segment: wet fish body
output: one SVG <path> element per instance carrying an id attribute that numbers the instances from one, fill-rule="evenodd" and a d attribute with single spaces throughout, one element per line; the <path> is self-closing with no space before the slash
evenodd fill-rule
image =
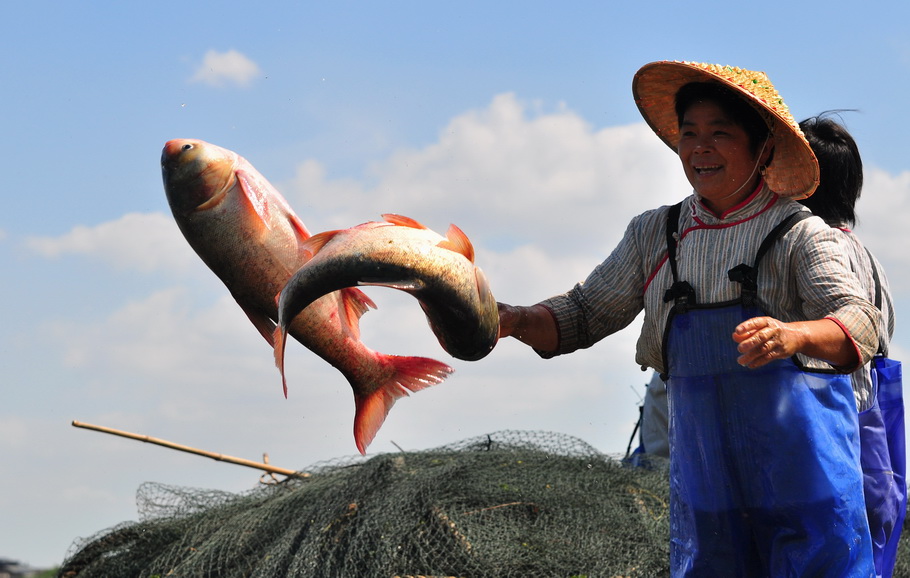
<path id="1" fill-rule="evenodd" d="M 173 216 L 187 241 L 205 263 L 222 281 L 256 328 L 271 346 L 275 345 L 274 334 L 278 318 L 277 301 L 279 293 L 293 274 L 302 266 L 309 254 L 303 247 L 311 235 L 283 197 L 249 162 L 235 152 L 199 140 L 178 138 L 167 142 L 162 152 L 161 162 L 164 187 Z M 359 338 L 359 319 L 374 303 L 358 289 L 350 288 L 324 294 L 305 311 L 288 320 L 286 328 L 290 335 L 340 371 L 351 384 L 356 404 L 354 435 L 358 450 L 363 454 L 395 400 L 407 394 L 441 382 L 453 371 L 448 365 L 428 358 L 385 355 L 369 349 Z M 360 400 L 379 391 L 382 404 L 365 404 Z"/>
<path id="2" fill-rule="evenodd" d="M 287 321 L 306 309 L 324 294 L 345 287 L 373 285 L 390 287 L 410 293 L 417 299 L 442 347 L 455 358 L 472 361 L 484 358 L 494 347 L 498 338 L 498 308 L 482 270 L 474 264 L 474 250 L 468 238 L 453 225 L 444 237 L 409 218 L 396 215 L 383 215 L 385 222 L 370 222 L 348 229 L 317 234 L 304 243 L 303 249 L 313 256 L 292 276 L 281 293 L 279 304 L 279 332 Z M 283 354 L 276 345 L 276 360 L 281 368 Z"/>

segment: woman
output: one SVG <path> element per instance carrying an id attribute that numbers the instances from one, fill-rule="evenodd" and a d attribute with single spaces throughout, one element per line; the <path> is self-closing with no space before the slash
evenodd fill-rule
<path id="1" fill-rule="evenodd" d="M 877 349 L 879 313 L 865 297 L 832 230 L 818 217 L 803 218 L 768 241 L 757 264 L 760 245 L 789 215 L 807 216 L 808 211 L 793 200 L 811 195 L 818 183 L 818 163 L 779 95 L 765 75 L 737 68 L 682 62 L 656 62 L 643 67 L 632 82 L 636 103 L 649 125 L 678 154 L 694 193 L 678 206 L 650 210 L 633 219 L 615 251 L 573 290 L 526 308 L 500 304 L 501 336 L 512 335 L 549 357 L 588 347 L 628 325 L 643 309 L 645 314 L 635 360 L 665 376 L 670 404 L 671 508 L 671 570 L 674 576 L 872 576 L 870 537 L 863 504 L 855 403 L 847 374 L 868 361 Z"/>
<path id="2" fill-rule="evenodd" d="M 894 307 L 888 281 L 883 267 L 851 230 L 856 221 L 855 205 L 861 194 L 863 182 L 863 170 L 861 157 L 857 144 L 846 128 L 834 121 L 827 113 L 800 121 L 799 126 L 819 161 L 821 178 L 817 191 L 809 198 L 799 201 L 828 224 L 840 232 L 853 268 L 856 272 L 868 298 L 873 300 L 876 290 L 876 278 L 881 300 L 882 326 L 880 334 L 883 353 L 887 356 L 889 344 L 895 328 Z M 852 374 L 853 384 L 858 410 L 863 411 L 869 408 L 874 400 L 868 364 Z"/>
<path id="3" fill-rule="evenodd" d="M 872 541 L 876 575 L 888 578 L 892 575 L 907 501 L 906 495 L 903 408 L 901 383 L 888 380 L 889 371 L 882 373 L 881 366 L 893 366 L 899 362 L 887 359 L 889 344 L 895 328 L 893 301 L 884 269 L 850 229 L 856 222 L 855 205 L 861 194 L 863 179 L 862 161 L 857 144 L 848 131 L 826 113 L 803 121 L 798 124 L 817 157 L 820 167 L 820 184 L 812 197 L 799 201 L 841 234 L 841 240 L 867 297 L 876 304 L 882 315 L 880 355 L 872 362 L 853 372 L 851 379 L 859 413 L 861 452 L 866 507 Z"/>

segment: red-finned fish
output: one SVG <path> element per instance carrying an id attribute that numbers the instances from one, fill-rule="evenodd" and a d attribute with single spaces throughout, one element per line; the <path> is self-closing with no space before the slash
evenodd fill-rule
<path id="1" fill-rule="evenodd" d="M 165 143 L 161 159 L 164 187 L 174 218 L 188 242 L 210 269 L 222 280 L 245 313 L 269 344 L 273 346 L 278 294 L 293 274 L 302 266 L 308 253 L 302 248 L 311 235 L 278 191 L 245 159 L 232 151 L 198 140 L 178 139 Z M 395 399 L 441 382 L 453 371 L 448 365 L 432 359 L 386 355 L 369 349 L 359 340 L 359 319 L 374 303 L 358 289 L 350 288 L 325 294 L 304 311 L 289 321 L 288 333 L 340 371 L 348 380 L 354 392 L 356 407 L 354 435 L 358 450 L 363 454 L 378 430 Z"/>
<path id="2" fill-rule="evenodd" d="M 374 285 L 390 287 L 408 292 L 418 299 L 431 327 L 443 348 L 455 358 L 474 361 L 483 358 L 492 350 L 498 340 L 499 322 L 498 307 L 483 273 L 474 263 L 474 249 L 466 235 L 452 224 L 445 237 L 406 217 L 386 213 L 384 222 L 370 222 L 348 229 L 319 233 L 303 243 L 301 249 L 312 255 L 287 283 L 280 295 L 275 343 L 276 362 L 285 384 L 283 335 L 290 321 L 302 311 L 306 312 L 321 296 L 344 287 Z M 365 392 L 385 402 L 387 412 L 394 400 L 383 397 L 381 392 Z"/>

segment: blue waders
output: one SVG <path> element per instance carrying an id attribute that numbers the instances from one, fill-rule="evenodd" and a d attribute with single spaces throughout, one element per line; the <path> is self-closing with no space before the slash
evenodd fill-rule
<path id="1" fill-rule="evenodd" d="M 907 505 L 906 466 L 904 411 L 902 391 L 902 363 L 888 358 L 885 353 L 885 347 L 880 343 L 878 354 L 872 360 L 870 371 L 873 388 L 874 405 L 859 414 L 862 465 L 866 506 L 872 539 L 876 576 L 884 578 L 891 578 L 896 560 L 898 545 Z M 874 259 L 870 252 L 875 286 L 875 306 L 882 309 L 881 285 Z"/>
<path id="2" fill-rule="evenodd" d="M 730 271 L 730 279 L 743 283 L 743 295 L 734 301 L 710 305 L 698 304 L 690 284 L 678 281 L 673 237 L 678 220 L 678 211 L 668 221 L 668 246 L 674 282 L 665 299 L 675 301 L 663 341 L 670 415 L 671 481 L 671 575 L 676 576 L 870 577 L 874 575 L 870 534 L 864 504 L 857 415 L 850 377 L 837 373 L 804 371 L 792 360 L 779 360 L 755 370 L 740 366 L 732 331 L 744 320 L 764 314 L 756 304 L 758 261 L 770 245 L 800 217 L 785 220 L 762 244 L 752 268 L 742 265 Z"/>

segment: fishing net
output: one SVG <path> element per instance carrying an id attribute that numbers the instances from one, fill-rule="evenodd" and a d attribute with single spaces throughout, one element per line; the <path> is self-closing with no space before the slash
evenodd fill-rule
<path id="1" fill-rule="evenodd" d="M 239 494 L 145 483 L 137 491 L 139 521 L 124 523 L 73 544 L 60 571 L 60 576 L 149 577 L 413 577 L 557 577 L 668 576 L 669 541 L 667 465 L 663 460 L 638 468 L 602 454 L 577 438 L 555 433 L 505 431 L 427 450 L 342 459 L 313 465 L 307 478 L 291 478 Z"/>
<path id="2" fill-rule="evenodd" d="M 555 433 L 505 431 L 423 451 L 379 455 L 368 459 L 354 457 L 319 463 L 306 470 L 310 476 L 260 486 L 242 494 L 145 483 L 137 491 L 139 521 L 124 523 L 73 543 L 59 575 L 67 577 L 390 577 L 522 577 L 580 578 L 669 575 L 668 462 L 656 458 L 636 467 L 602 454 L 577 438 Z M 910 577 L 910 524 L 904 526 L 894 577 Z"/>

